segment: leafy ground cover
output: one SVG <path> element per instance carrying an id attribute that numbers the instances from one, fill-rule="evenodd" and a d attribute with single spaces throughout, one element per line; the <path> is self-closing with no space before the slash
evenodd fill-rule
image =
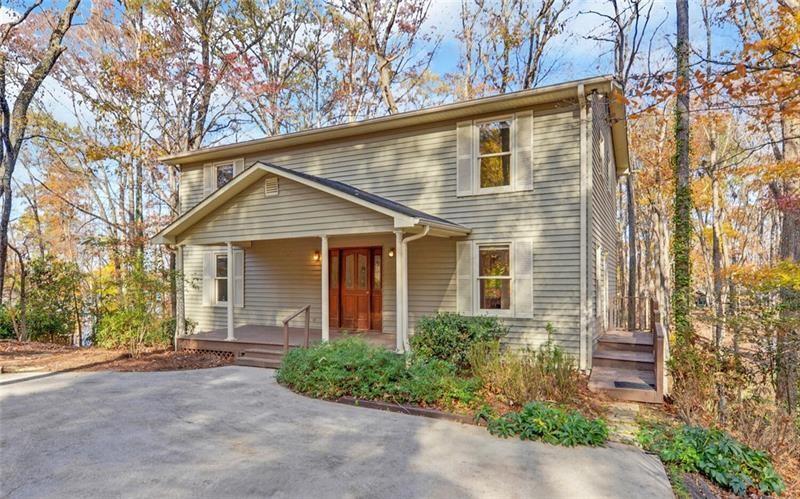
<path id="1" fill-rule="evenodd" d="M 608 428 L 604 420 L 600 418 L 592 419 L 587 418 L 578 411 L 566 409 L 539 402 L 532 402 L 524 405 L 521 411 L 509 412 L 498 417 L 489 412 L 479 413 L 478 417 L 486 421 L 488 431 L 492 434 L 504 438 L 516 436 L 523 440 L 538 440 L 555 445 L 570 446 L 582 445 L 587 446 L 601 446 L 608 440 Z"/>
<path id="2" fill-rule="evenodd" d="M 714 482 L 738 495 L 754 492 L 761 494 L 781 494 L 785 489 L 785 484 L 776 471 L 767 453 L 750 448 L 719 429 L 710 429 L 687 425 L 671 425 L 643 422 L 638 437 L 639 442 L 645 449 L 657 453 L 661 460 L 669 467 L 673 482 L 684 473 L 700 473 Z"/>

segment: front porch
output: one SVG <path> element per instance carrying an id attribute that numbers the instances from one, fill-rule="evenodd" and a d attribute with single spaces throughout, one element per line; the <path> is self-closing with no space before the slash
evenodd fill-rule
<path id="1" fill-rule="evenodd" d="M 425 304 L 417 305 L 416 313 L 439 310 L 448 301 L 449 285 L 455 273 L 455 240 L 471 233 L 468 228 L 344 184 L 259 161 L 230 180 L 159 233 L 155 240 L 176 246 L 176 266 L 184 276 L 178 283 L 176 310 L 176 348 L 229 352 L 238 357 L 251 353 L 273 360 L 305 336 L 296 310 L 305 310 L 305 328 L 313 328 L 309 342 L 336 340 L 340 330 L 378 330 L 392 333 L 375 336 L 379 343 L 401 352 L 407 351 L 412 318 L 409 309 L 409 246 L 427 245 L 431 239 L 441 242 L 429 246 L 444 253 L 444 262 L 433 263 L 432 252 L 416 255 L 419 260 L 410 271 L 424 290 Z M 284 345 L 283 323 L 292 326 L 289 345 Z M 188 322 L 195 325 L 200 334 L 185 336 Z M 433 287 L 425 282 L 438 279 Z M 371 333 L 360 333 L 371 339 Z"/>
<path id="2" fill-rule="evenodd" d="M 284 331 L 282 327 L 276 326 L 256 325 L 248 324 L 234 328 L 235 340 L 227 340 L 227 329 L 220 329 L 189 335 L 182 335 L 177 338 L 177 347 L 182 350 L 207 351 L 229 354 L 235 358 L 240 356 L 249 350 L 265 350 L 278 351 L 283 349 L 284 343 Z M 330 341 L 336 341 L 345 337 L 357 336 L 371 344 L 389 349 L 394 349 L 396 344 L 396 334 L 373 331 L 355 332 L 333 329 L 330 332 Z M 305 344 L 305 329 L 301 327 L 289 327 L 289 348 L 299 347 Z M 322 339 L 322 329 L 312 327 L 309 331 L 309 344 L 319 343 Z"/>

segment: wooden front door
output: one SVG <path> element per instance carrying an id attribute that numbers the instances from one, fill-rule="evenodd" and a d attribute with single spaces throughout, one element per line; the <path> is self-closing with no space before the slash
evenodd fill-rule
<path id="1" fill-rule="evenodd" d="M 331 265 L 329 294 L 330 298 L 329 324 L 333 327 L 355 330 L 380 330 L 382 326 L 382 295 L 381 291 L 382 271 L 382 250 L 378 248 L 346 248 L 331 250 L 330 261 Z"/>
<path id="2" fill-rule="evenodd" d="M 370 329 L 370 288 L 369 271 L 370 251 L 366 249 L 358 249 L 343 249 L 342 254 L 342 269 L 341 328 L 358 329 Z"/>

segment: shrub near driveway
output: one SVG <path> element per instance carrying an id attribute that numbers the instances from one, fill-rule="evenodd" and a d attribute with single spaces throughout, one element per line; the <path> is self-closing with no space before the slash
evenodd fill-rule
<path id="1" fill-rule="evenodd" d="M 508 329 L 498 318 L 486 316 L 469 317 L 454 313 L 440 313 L 433 316 L 422 317 L 415 326 L 414 333 L 410 340 L 412 349 L 416 355 L 444 360 L 453 363 L 457 368 L 465 370 L 469 368 L 468 354 L 473 345 L 480 343 L 498 341 L 508 333 Z"/>
<path id="2" fill-rule="evenodd" d="M 481 380 L 484 390 L 509 406 L 520 406 L 529 401 L 538 400 L 546 400 L 569 404 L 577 399 L 580 377 L 573 358 L 557 345 L 549 341 L 537 350 L 503 350 L 498 341 L 474 344 L 468 356 L 473 374 Z"/>
<path id="3" fill-rule="evenodd" d="M 478 399 L 476 393 L 479 387 L 477 380 L 457 376 L 455 366 L 445 361 L 420 357 L 409 358 L 389 351 L 381 347 L 371 346 L 359 338 L 347 338 L 336 342 L 319 344 L 307 349 L 293 349 L 285 356 L 282 365 L 277 374 L 278 381 L 301 393 L 317 398 L 334 399 L 345 396 L 371 400 L 380 400 L 446 408 L 453 408 L 473 405 Z"/>

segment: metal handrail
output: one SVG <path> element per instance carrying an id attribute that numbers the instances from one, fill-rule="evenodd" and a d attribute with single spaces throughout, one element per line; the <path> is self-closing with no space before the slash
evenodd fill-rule
<path id="1" fill-rule="evenodd" d="M 290 316 L 283 320 L 284 336 L 284 351 L 288 353 L 289 347 L 289 322 L 301 314 L 305 312 L 305 334 L 304 347 L 308 348 L 309 344 L 310 328 L 310 303 L 298 310 Z"/>

